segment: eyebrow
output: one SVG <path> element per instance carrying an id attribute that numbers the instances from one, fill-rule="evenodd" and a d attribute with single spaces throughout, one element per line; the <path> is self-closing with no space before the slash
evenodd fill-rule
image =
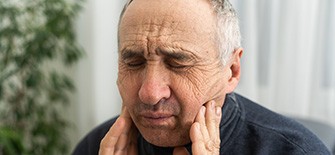
<path id="1" fill-rule="evenodd" d="M 138 52 L 130 50 L 126 50 L 128 49 L 124 50 L 120 53 L 123 53 L 121 54 L 121 58 L 124 60 L 135 57 L 143 57 L 143 52 Z"/>
<path id="2" fill-rule="evenodd" d="M 160 50 L 160 53 L 163 53 L 161 54 L 167 57 L 172 58 L 174 59 L 183 61 L 192 59 L 192 56 L 183 52 L 168 51 L 164 50 Z"/>
<path id="3" fill-rule="evenodd" d="M 174 51 L 158 49 L 161 54 L 165 57 L 174 59 L 182 61 L 188 61 L 193 59 L 193 55 L 191 55 L 187 53 L 173 50 Z M 138 57 L 144 57 L 144 53 L 139 51 L 136 51 L 128 49 L 123 49 L 125 50 L 122 50 L 121 58 L 124 60 L 131 58 Z"/>

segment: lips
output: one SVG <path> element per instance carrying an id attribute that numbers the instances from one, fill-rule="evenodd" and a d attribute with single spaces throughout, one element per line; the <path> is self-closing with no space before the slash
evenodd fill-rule
<path id="1" fill-rule="evenodd" d="M 145 112 L 147 113 L 143 113 L 140 115 L 146 118 L 155 119 L 157 119 L 166 118 L 174 116 L 172 114 L 164 113 L 150 112 Z"/>
<path id="2" fill-rule="evenodd" d="M 174 115 L 169 113 L 155 112 L 144 112 L 140 114 L 140 116 L 141 124 L 146 127 L 160 127 L 172 125 L 170 124 L 173 123 L 174 117 Z"/>

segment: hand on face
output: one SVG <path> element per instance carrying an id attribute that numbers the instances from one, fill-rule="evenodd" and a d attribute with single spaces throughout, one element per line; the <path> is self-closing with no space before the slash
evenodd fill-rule
<path id="1" fill-rule="evenodd" d="M 110 129 L 101 142 L 100 145 L 99 155 L 137 155 L 137 136 L 138 132 L 125 106 L 120 116 L 116 121 L 112 127 Z"/>
<path id="2" fill-rule="evenodd" d="M 192 143 L 192 153 L 195 155 L 204 155 L 202 154 L 211 155 L 219 155 L 220 147 L 220 132 L 219 128 L 221 117 L 221 109 L 220 107 L 216 107 L 214 101 L 210 101 L 204 106 L 202 106 L 196 118 L 194 123 L 192 125 L 190 131 L 190 136 Z M 189 154 L 186 149 L 187 148 L 181 147 L 177 147 L 179 148 L 175 148 L 173 154 L 176 155 L 187 155 Z"/>
<path id="3" fill-rule="evenodd" d="M 192 143 L 192 151 L 194 155 L 201 155 L 205 154 L 210 155 L 218 155 L 220 148 L 220 135 L 219 126 L 221 118 L 221 107 L 216 107 L 214 101 L 211 101 L 205 104 L 207 105 L 201 107 L 190 130 L 190 136 Z M 99 155 L 112 155 L 116 154 L 127 155 L 137 155 L 137 139 L 136 139 L 138 132 L 131 119 L 131 118 L 125 106 L 122 113 L 108 132 L 103 139 L 100 145 Z M 188 155 L 186 148 L 182 147 L 178 147 L 174 149 L 173 155 Z"/>

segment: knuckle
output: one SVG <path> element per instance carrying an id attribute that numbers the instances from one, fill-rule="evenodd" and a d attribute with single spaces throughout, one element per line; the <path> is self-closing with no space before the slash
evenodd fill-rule
<path id="1" fill-rule="evenodd" d="M 212 142 L 210 141 L 206 143 L 206 149 L 209 151 L 213 151 L 215 147 L 214 146 Z"/>
<path id="2" fill-rule="evenodd" d="M 220 147 L 220 139 L 214 139 L 216 140 L 211 141 L 213 140 L 210 140 L 205 143 L 205 147 L 208 152 L 213 152 L 211 153 L 215 154 L 219 153 Z"/>

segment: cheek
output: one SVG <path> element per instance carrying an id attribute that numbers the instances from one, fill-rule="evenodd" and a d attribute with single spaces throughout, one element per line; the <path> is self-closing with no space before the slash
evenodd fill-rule
<path id="1" fill-rule="evenodd" d="M 182 116 L 181 116 L 184 123 L 182 124 L 188 124 L 193 123 L 200 109 L 200 108 L 203 104 L 201 102 L 197 101 L 193 101 L 188 103 L 182 107 Z"/>
<path id="2" fill-rule="evenodd" d="M 194 74 L 190 74 L 192 75 L 178 76 L 171 79 L 173 79 L 173 83 L 171 85 L 171 89 L 172 89 L 175 96 L 180 104 L 182 111 L 182 113 L 180 117 L 183 123 L 184 124 L 188 124 L 193 123 L 196 116 L 201 107 L 207 100 L 207 98 L 203 92 L 205 92 L 205 88 L 204 84 L 205 80 L 204 78 L 198 78 L 201 76 L 195 76 Z"/>
<path id="3" fill-rule="evenodd" d="M 198 71 L 191 71 L 187 74 L 173 79 L 177 79 L 177 83 L 172 86 L 178 87 L 173 90 L 175 90 L 177 95 L 180 99 L 180 100 L 187 101 L 188 104 L 189 102 L 189 105 L 200 105 L 199 107 L 207 101 L 206 98 L 207 92 L 209 88 L 207 85 L 207 79 L 210 78 L 206 73 Z"/>
<path id="4" fill-rule="evenodd" d="M 180 79 L 178 82 L 178 88 L 174 90 L 179 100 L 184 103 L 183 107 L 185 110 L 185 112 L 193 115 L 199 112 L 200 107 L 211 100 L 216 100 L 218 105 L 221 105 L 222 100 L 225 96 L 225 92 L 224 90 L 226 83 L 224 82 L 226 78 L 225 78 L 222 70 L 216 69 L 217 70 L 212 70 L 200 72 L 190 72 L 192 73 L 175 79 Z"/>
<path id="5" fill-rule="evenodd" d="M 223 74 L 226 73 L 222 70 L 219 70 L 215 72 L 214 71 L 210 78 L 205 82 L 206 84 L 206 88 L 204 92 L 206 99 L 206 101 L 213 100 L 216 102 L 216 105 L 221 106 L 223 105 L 224 99 L 226 95 L 226 88 L 228 84 L 228 79 L 227 75 Z"/>
<path id="6" fill-rule="evenodd" d="M 135 103 L 137 98 L 139 89 L 141 84 L 139 78 L 137 78 L 136 74 L 128 73 L 130 72 L 119 71 L 118 76 L 117 84 L 123 103 L 123 105 L 130 106 Z"/>

